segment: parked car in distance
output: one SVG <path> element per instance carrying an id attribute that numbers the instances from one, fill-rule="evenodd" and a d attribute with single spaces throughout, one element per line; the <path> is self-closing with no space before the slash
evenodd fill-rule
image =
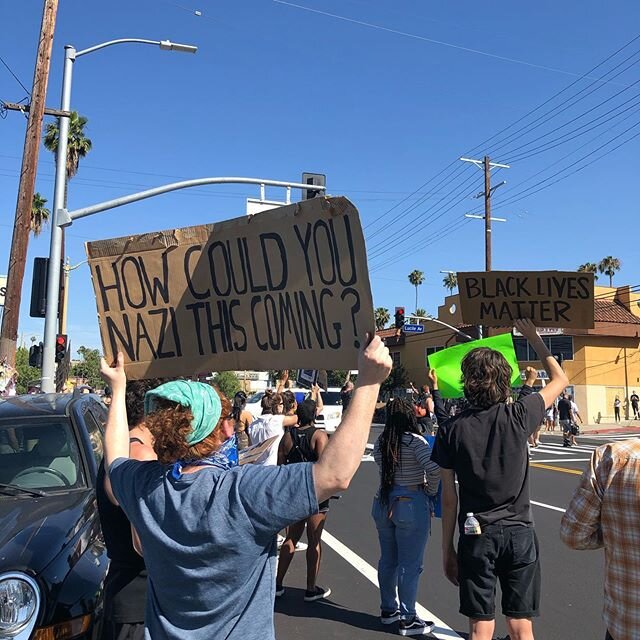
<path id="1" fill-rule="evenodd" d="M 0 637 L 21 640 L 87 639 L 97 637 L 101 624 L 103 583 L 107 572 L 108 562 L 97 511 L 95 485 L 98 466 L 102 458 L 103 429 L 107 410 L 95 395 L 77 393 L 25 395 L 0 400 Z"/>
<path id="2" fill-rule="evenodd" d="M 324 408 L 315 425 L 321 427 L 323 426 L 328 433 L 333 433 L 339 425 L 342 419 L 343 406 L 340 394 L 341 387 L 328 387 L 327 391 L 322 391 L 321 394 L 324 406 Z"/>

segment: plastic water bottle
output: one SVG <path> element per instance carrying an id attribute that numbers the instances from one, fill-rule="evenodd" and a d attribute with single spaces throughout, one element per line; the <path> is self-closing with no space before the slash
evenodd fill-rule
<path id="1" fill-rule="evenodd" d="M 481 535 L 481 529 L 479 521 L 477 520 L 472 512 L 466 514 L 467 517 L 464 524 L 464 535 Z"/>

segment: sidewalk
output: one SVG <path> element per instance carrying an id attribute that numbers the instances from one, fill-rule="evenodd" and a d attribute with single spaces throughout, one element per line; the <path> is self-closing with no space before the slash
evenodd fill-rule
<path id="1" fill-rule="evenodd" d="M 631 432 L 630 433 L 640 432 L 640 420 L 623 420 L 619 423 L 602 421 L 604 422 L 589 424 L 580 424 L 580 429 L 582 434 L 602 434 Z"/>

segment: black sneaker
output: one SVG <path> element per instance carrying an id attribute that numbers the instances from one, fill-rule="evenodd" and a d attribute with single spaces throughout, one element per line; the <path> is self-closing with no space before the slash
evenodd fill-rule
<path id="1" fill-rule="evenodd" d="M 396 609 L 397 610 L 390 611 L 382 610 L 381 612 L 380 619 L 382 624 L 387 625 L 391 624 L 400 620 L 400 611 Z"/>
<path id="2" fill-rule="evenodd" d="M 277 597 L 281 597 L 285 592 L 285 588 L 281 585 L 276 584 L 275 595 Z"/>
<path id="3" fill-rule="evenodd" d="M 433 621 L 424 621 L 416 616 L 414 618 L 407 620 L 400 620 L 399 634 L 403 636 L 425 635 L 431 632 L 434 626 Z"/>
<path id="4" fill-rule="evenodd" d="M 328 597 L 331 593 L 331 588 L 324 588 L 316 586 L 315 590 L 310 591 L 308 590 L 305 591 L 304 602 L 311 602 L 319 600 Z"/>

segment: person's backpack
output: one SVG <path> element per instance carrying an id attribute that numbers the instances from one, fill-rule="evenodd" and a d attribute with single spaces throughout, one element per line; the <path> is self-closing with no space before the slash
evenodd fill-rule
<path id="1" fill-rule="evenodd" d="M 306 429 L 301 431 L 298 428 L 292 427 L 289 432 L 293 442 L 293 445 L 286 457 L 286 464 L 305 462 L 315 462 L 315 453 L 310 442 L 316 429 Z"/>

